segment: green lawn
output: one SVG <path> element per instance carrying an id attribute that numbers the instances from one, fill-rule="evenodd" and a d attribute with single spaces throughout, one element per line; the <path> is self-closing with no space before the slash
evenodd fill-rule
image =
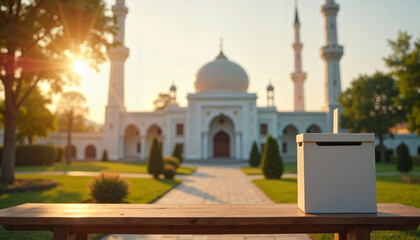
<path id="1" fill-rule="evenodd" d="M 376 172 L 395 172 L 397 171 L 396 167 L 394 163 L 376 163 Z M 243 167 L 241 168 L 244 173 L 248 175 L 258 175 L 262 174 L 261 169 L 258 167 Z M 295 163 L 284 163 L 285 171 L 285 173 L 297 173 L 297 164 Z M 420 172 L 420 166 L 413 166 L 413 170 L 412 171 L 416 172 Z"/>
<path id="2" fill-rule="evenodd" d="M 262 174 L 261 169 L 258 167 L 242 167 L 241 169 L 245 174 L 250 175 L 258 175 Z M 284 163 L 284 173 L 297 173 L 297 163 Z"/>
<path id="3" fill-rule="evenodd" d="M 56 188 L 48 190 L 21 193 L 1 194 L 0 197 L 0 209 L 26 203 L 81 203 L 89 201 L 91 199 L 88 193 L 87 182 L 91 177 L 54 176 L 26 175 L 19 175 L 19 178 L 44 178 L 55 179 L 60 186 Z M 160 180 L 140 178 L 127 178 L 130 182 L 130 193 L 126 201 L 130 203 L 149 203 L 155 200 L 180 183 L 180 180 Z M 52 234 L 48 232 L 8 232 L 1 227 L 0 228 L 0 239 L 26 239 L 30 240 L 35 239 L 43 240 L 52 238 Z"/>
<path id="4" fill-rule="evenodd" d="M 411 184 L 401 181 L 399 176 L 382 176 L 377 178 L 377 199 L 379 203 L 399 203 L 415 207 L 420 208 L 420 184 Z M 278 203 L 297 203 L 297 180 L 295 179 L 267 180 L 261 179 L 257 179 L 252 181 L 275 202 Z M 374 232 L 370 235 L 372 240 L 420 240 L 420 228 L 416 231 L 382 231 Z M 313 234 L 319 240 L 333 240 L 333 235 L 331 234 Z"/>
<path id="5" fill-rule="evenodd" d="M 72 162 L 69 166 L 65 163 L 55 163 L 51 166 L 24 166 L 16 167 L 16 171 L 90 171 L 99 172 L 103 170 L 108 172 L 131 173 L 147 173 L 147 165 L 144 163 L 133 163 L 111 162 L 90 161 L 82 162 Z M 188 175 L 192 173 L 196 170 L 196 167 L 188 166 L 182 166 L 177 170 L 177 174 L 181 174 Z"/>

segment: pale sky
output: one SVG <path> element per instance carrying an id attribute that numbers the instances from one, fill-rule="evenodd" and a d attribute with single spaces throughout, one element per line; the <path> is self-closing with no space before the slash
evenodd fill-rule
<path id="1" fill-rule="evenodd" d="M 125 0 L 129 11 L 126 20 L 126 39 L 125 46 L 131 50 L 125 66 L 125 105 L 128 111 L 153 111 L 153 103 L 159 92 L 167 92 L 173 80 L 178 89 L 178 102 L 182 106 L 187 106 L 186 94 L 194 92 L 194 77 L 199 68 L 216 57 L 219 50 L 219 38 L 223 36 L 225 56 L 242 66 L 248 74 L 250 81 L 248 92 L 258 94 L 258 106 L 266 106 L 266 87 L 270 78 L 275 89 L 275 102 L 278 111 L 293 111 L 293 85 L 290 75 L 293 70 L 293 50 L 291 46 L 293 41 L 294 0 Z M 391 51 L 385 39 L 396 39 L 399 30 L 406 30 L 417 38 L 420 37 L 420 0 L 335 0 L 340 6 L 337 20 L 339 43 L 344 46 L 344 55 L 341 61 L 341 78 L 343 91 L 349 86 L 351 81 L 361 74 L 370 74 L 378 70 L 386 70 L 383 60 Z M 305 97 L 305 106 L 307 111 L 320 111 L 323 104 L 324 84 L 324 64 L 319 54 L 320 47 L 324 45 L 324 20 L 320 10 L 323 0 L 299 0 L 298 4 L 301 27 L 301 40 L 304 45 L 302 53 L 303 69 L 308 75 L 304 85 Z M 82 79 L 80 86 L 72 86 L 67 89 L 81 91 L 86 97 L 90 110 L 89 119 L 100 123 L 104 123 L 104 113 L 108 95 L 109 63 L 101 65 L 99 73 L 92 71 Z M 115 0 L 107 0 L 109 7 L 115 4 Z"/>

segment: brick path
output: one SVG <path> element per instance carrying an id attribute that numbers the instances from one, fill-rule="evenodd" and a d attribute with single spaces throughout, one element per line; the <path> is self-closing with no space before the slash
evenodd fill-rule
<path id="1" fill-rule="evenodd" d="M 179 203 L 184 204 L 262 204 L 273 203 L 270 199 L 256 187 L 246 175 L 242 173 L 240 169 L 236 167 L 234 168 L 226 166 L 215 167 L 209 166 L 200 166 L 195 173 L 189 176 L 182 176 L 184 182 L 155 202 L 158 204 L 175 204 Z M 309 236 L 304 234 L 295 235 L 284 234 L 280 235 L 178 235 L 113 235 L 102 238 L 108 240 L 226 240 L 310 240 Z"/>

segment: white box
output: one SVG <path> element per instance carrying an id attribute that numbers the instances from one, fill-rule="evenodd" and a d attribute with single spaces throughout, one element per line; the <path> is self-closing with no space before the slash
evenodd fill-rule
<path id="1" fill-rule="evenodd" d="M 374 146 L 374 134 L 301 134 L 296 136 L 298 161 L 297 160 L 298 178 L 298 206 L 304 213 L 376 213 L 377 209 L 376 194 L 376 180 Z"/>

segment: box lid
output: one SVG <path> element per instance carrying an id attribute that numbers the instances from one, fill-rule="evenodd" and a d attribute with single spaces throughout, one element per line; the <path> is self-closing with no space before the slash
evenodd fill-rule
<path id="1" fill-rule="evenodd" d="M 296 136 L 296 141 L 297 143 L 302 142 L 346 142 L 350 141 L 373 142 L 375 138 L 375 137 L 374 133 L 341 133 L 337 134 L 327 133 L 303 133 L 305 134 L 300 134 Z"/>

